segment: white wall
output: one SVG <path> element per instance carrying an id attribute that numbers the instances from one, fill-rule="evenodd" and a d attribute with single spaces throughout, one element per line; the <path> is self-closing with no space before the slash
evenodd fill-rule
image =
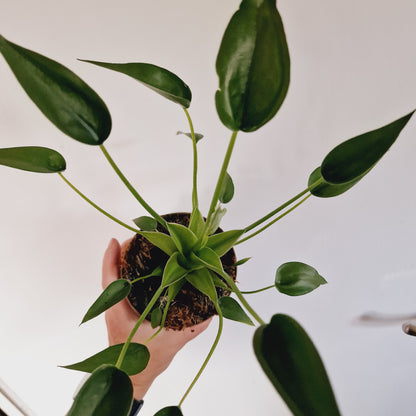
<path id="1" fill-rule="evenodd" d="M 307 329 L 322 355 L 344 415 L 357 416 L 414 415 L 416 340 L 402 333 L 400 322 L 390 326 L 360 326 L 353 323 L 362 312 L 415 313 L 416 265 L 414 246 L 416 197 L 414 192 L 416 119 L 411 120 L 391 150 L 369 176 L 347 194 L 331 200 L 312 199 L 293 214 L 258 238 L 238 247 L 238 257 L 254 256 L 239 272 L 240 287 L 247 290 L 272 284 L 276 267 L 285 261 L 298 260 L 314 265 L 330 283 L 308 296 L 293 299 L 274 292 L 251 296 L 251 303 L 266 321 L 277 311 L 293 315 Z M 202 206 L 207 207 L 230 134 L 217 119 L 213 98 L 217 85 L 214 63 L 221 36 L 239 1 L 157 1 L 1 0 L 0 25 L 3 37 L 64 63 L 88 82 L 106 100 L 113 117 L 113 131 L 106 146 L 147 200 L 161 213 L 189 210 L 191 181 L 191 145 L 185 137 L 175 135 L 177 130 L 187 130 L 186 118 L 179 108 L 124 76 L 79 62 L 76 58 L 121 62 L 138 61 L 154 63 L 174 71 L 190 85 L 194 99 L 190 110 L 198 132 L 206 135 L 200 146 L 200 190 Z M 288 97 L 278 116 L 258 132 L 240 135 L 230 167 L 237 191 L 223 224 L 226 229 L 245 226 L 305 188 L 308 176 L 332 147 L 346 139 L 386 124 L 416 108 L 415 4 L 414 0 L 320 0 L 316 2 L 281 0 L 278 5 L 285 24 L 292 61 L 292 81 Z M 41 416 L 63 415 L 70 406 L 72 393 L 83 375 L 56 367 L 91 355 L 107 345 L 103 318 L 78 328 L 81 317 L 100 291 L 100 261 L 110 238 L 127 239 L 130 234 L 98 214 L 64 186 L 58 175 L 37 175 L 0 167 L 1 208 L 0 223 L 0 376 Z M 57 148 L 68 160 L 67 176 L 99 204 L 126 221 L 145 213 L 112 174 L 99 150 L 66 138 L 41 115 L 18 85 L 5 62 L 0 63 L 0 146 L 39 145 Z M 183 406 L 184 415 L 286 415 L 290 414 L 256 363 L 251 346 L 252 329 L 227 321 L 224 338 L 209 367 Z M 203 360 L 217 331 L 215 321 L 209 330 L 180 353 L 172 366 L 154 385 L 147 397 L 143 415 L 149 416 L 165 405 L 176 404 Z"/>

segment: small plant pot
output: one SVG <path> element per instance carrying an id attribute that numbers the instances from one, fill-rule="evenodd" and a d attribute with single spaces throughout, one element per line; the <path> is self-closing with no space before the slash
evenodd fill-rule
<path id="1" fill-rule="evenodd" d="M 165 324 L 166 329 L 180 330 L 198 324 L 216 314 L 213 302 L 205 295 L 200 292 L 190 284 L 187 281 L 170 305 Z M 158 266 L 166 264 L 169 257 L 161 250 L 140 235 L 136 234 L 122 253 L 120 269 L 122 278 L 127 279 L 131 281 L 139 277 L 148 275 Z M 136 282 L 133 286 L 128 298 L 129 302 L 136 311 L 141 314 L 161 284 L 161 277 L 152 277 Z M 235 251 L 231 248 L 221 259 L 224 270 L 235 282 L 236 278 L 236 267 L 232 266 L 236 263 Z M 190 213 L 174 213 L 162 216 L 166 221 L 181 224 L 185 226 L 189 225 Z M 166 303 L 166 293 L 164 292 L 153 307 L 163 309 Z M 217 288 L 218 297 L 229 296 L 231 292 L 221 288 Z M 158 232 L 168 233 L 162 226 L 158 225 Z M 150 321 L 151 313 L 145 318 Z M 219 227 L 216 233 L 223 232 Z"/>

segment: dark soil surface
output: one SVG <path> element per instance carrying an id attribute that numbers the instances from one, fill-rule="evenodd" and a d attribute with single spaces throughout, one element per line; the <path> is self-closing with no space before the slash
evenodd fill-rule
<path id="1" fill-rule="evenodd" d="M 210 299 L 187 282 L 170 305 L 166 320 L 165 327 L 171 329 L 180 330 L 197 324 L 216 314 L 215 306 Z M 150 274 L 157 266 L 165 264 L 169 258 L 166 254 L 143 237 L 136 234 L 127 248 L 123 253 L 121 261 L 121 277 L 130 280 Z M 161 283 L 161 277 L 151 277 L 135 283 L 129 296 L 129 301 L 138 312 L 142 313 Z M 225 271 L 236 281 L 236 267 L 231 267 L 236 261 L 234 250 L 230 249 L 221 259 Z M 168 222 L 178 223 L 188 227 L 190 214 L 185 213 L 166 214 L 162 217 Z M 218 297 L 231 294 L 226 289 L 217 288 Z M 163 307 L 165 300 L 164 292 L 154 307 Z M 159 225 L 158 231 L 167 233 L 166 229 Z M 150 320 L 150 314 L 145 318 Z M 220 228 L 217 232 L 221 232 Z"/>

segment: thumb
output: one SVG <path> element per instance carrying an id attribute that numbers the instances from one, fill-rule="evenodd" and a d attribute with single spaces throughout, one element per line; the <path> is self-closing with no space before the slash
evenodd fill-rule
<path id="1" fill-rule="evenodd" d="M 109 244 L 104 255 L 102 269 L 102 284 L 103 290 L 111 283 L 119 278 L 120 254 L 121 250 L 119 242 L 115 238 L 111 239 Z"/>

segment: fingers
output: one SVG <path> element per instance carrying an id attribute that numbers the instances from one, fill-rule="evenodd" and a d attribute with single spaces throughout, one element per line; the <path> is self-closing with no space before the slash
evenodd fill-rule
<path id="1" fill-rule="evenodd" d="M 116 239 L 111 239 L 107 249 L 104 255 L 102 269 L 102 284 L 103 290 L 112 282 L 119 278 L 120 252 L 121 252 L 120 245 Z"/>

